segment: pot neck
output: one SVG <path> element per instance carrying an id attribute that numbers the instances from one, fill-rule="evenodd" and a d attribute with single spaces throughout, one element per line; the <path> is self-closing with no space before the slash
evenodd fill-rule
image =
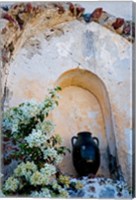
<path id="1" fill-rule="evenodd" d="M 80 132 L 79 134 L 78 132 L 78 137 L 83 139 L 86 140 L 91 139 L 92 138 L 92 134 L 89 132 Z"/>

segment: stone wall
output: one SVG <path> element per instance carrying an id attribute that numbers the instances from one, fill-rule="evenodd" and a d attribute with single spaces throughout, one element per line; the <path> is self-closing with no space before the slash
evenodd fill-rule
<path id="1" fill-rule="evenodd" d="M 2 69 L 3 96 L 6 87 L 4 103 L 5 108 L 13 106 L 30 99 L 35 99 L 39 101 L 43 100 L 49 89 L 59 84 L 62 88 L 60 95 L 60 103 L 58 108 L 48 117 L 53 118 L 57 125 L 56 131 L 62 135 L 65 144 L 71 148 L 70 139 L 78 132 L 82 130 L 86 130 L 90 131 L 99 138 L 100 142 L 101 158 L 101 166 L 99 172 L 109 177 L 108 161 L 108 155 L 107 148 L 109 147 L 110 153 L 116 157 L 120 165 L 125 179 L 131 186 L 132 170 L 132 147 L 131 143 L 132 137 L 132 122 L 131 109 L 132 105 L 131 92 L 131 84 L 132 70 L 131 65 L 132 47 L 132 43 L 121 36 L 94 22 L 86 24 L 83 20 L 78 20 L 73 16 L 67 12 L 60 16 L 57 12 L 50 10 L 52 18 L 46 23 L 45 18 L 47 17 L 45 13 L 37 15 L 37 18 L 31 19 L 26 25 L 24 30 L 19 32 L 11 32 L 10 43 L 14 42 L 15 50 L 11 60 L 4 67 L 5 71 Z M 64 172 L 72 174 L 75 173 L 71 161 L 67 164 L 64 160 L 62 168 Z M 66 160 L 70 159 L 70 155 L 67 155 Z"/>

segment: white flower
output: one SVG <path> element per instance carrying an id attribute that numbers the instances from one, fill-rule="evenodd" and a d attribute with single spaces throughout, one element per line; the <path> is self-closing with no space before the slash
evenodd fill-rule
<path id="1" fill-rule="evenodd" d="M 32 100 L 28 101 L 24 103 L 19 106 L 20 111 L 22 111 L 24 117 L 25 116 L 27 119 L 29 117 L 30 118 L 36 115 L 37 113 L 38 115 L 39 109 L 39 105 L 36 101 Z"/>
<path id="2" fill-rule="evenodd" d="M 12 108 L 8 110 L 4 113 L 3 126 L 5 130 L 11 130 L 12 133 L 17 133 L 19 128 L 20 122 L 24 124 L 27 124 L 29 122 L 30 118 L 34 117 L 40 112 L 40 108 L 39 104 L 34 101 L 29 101 L 31 102 L 26 102 L 19 105 L 18 107 Z"/>
<path id="3" fill-rule="evenodd" d="M 57 164 L 61 162 L 63 159 L 62 155 L 59 155 L 57 151 L 58 150 L 56 150 L 53 148 L 49 148 L 41 150 L 43 151 L 44 158 L 45 160 L 49 158 L 52 160 L 50 161 L 53 161 Z"/>
<path id="4" fill-rule="evenodd" d="M 52 175 L 56 173 L 56 169 L 53 165 L 49 164 L 46 163 L 44 167 L 42 168 L 41 168 L 40 172 L 38 171 L 34 172 L 30 178 L 30 183 L 35 186 L 38 185 L 45 185 L 49 184 L 50 180 L 52 177 Z"/>
<path id="5" fill-rule="evenodd" d="M 26 163 L 23 162 L 17 166 L 17 167 L 14 171 L 15 176 L 18 177 L 24 176 L 26 179 L 27 180 L 29 180 L 31 176 L 37 169 L 37 166 L 33 163 L 35 162 L 31 162 L 27 161 Z"/>
<path id="6" fill-rule="evenodd" d="M 8 118 L 4 117 L 2 124 L 3 128 L 6 130 L 11 130 L 12 126 L 12 124 Z"/>
<path id="7" fill-rule="evenodd" d="M 43 189 L 39 192 L 36 191 L 32 192 L 30 196 L 32 197 L 36 197 L 43 198 L 41 197 L 46 198 L 51 198 L 51 195 L 49 189 L 45 188 L 41 188 Z"/>
<path id="8" fill-rule="evenodd" d="M 4 187 L 5 191 L 9 191 L 10 193 L 10 191 L 15 192 L 18 188 L 20 183 L 19 180 L 13 177 L 9 177 L 6 181 Z"/>
<path id="9" fill-rule="evenodd" d="M 18 130 L 18 122 L 15 123 L 15 121 L 12 125 L 11 131 L 13 135 L 16 131 L 17 134 Z"/>
<path id="10" fill-rule="evenodd" d="M 42 170 L 40 170 L 42 174 L 43 174 L 49 177 L 55 174 L 56 172 L 56 167 L 51 164 L 46 163 L 43 168 L 40 169 Z"/>
<path id="11" fill-rule="evenodd" d="M 57 155 L 55 159 L 55 163 L 58 164 L 62 162 L 63 158 L 63 156 L 61 155 Z"/>
<path id="12" fill-rule="evenodd" d="M 43 122 L 39 122 L 36 126 L 37 131 L 38 130 L 41 130 L 42 132 L 47 134 L 50 135 L 54 130 L 54 124 L 50 121 L 48 121 L 44 120 Z"/>
<path id="13" fill-rule="evenodd" d="M 39 117 L 40 112 L 41 113 L 46 116 L 47 116 L 50 111 L 54 109 L 57 105 L 57 101 L 56 100 L 57 96 L 56 93 L 58 89 L 54 89 L 49 92 L 49 96 L 47 96 L 45 100 L 41 103 L 37 103 L 37 102 L 33 100 L 25 102 L 21 104 L 17 107 L 11 108 L 9 109 L 5 112 L 4 113 L 2 125 L 5 131 L 8 130 L 10 130 L 12 134 L 19 134 L 21 126 L 19 125 L 26 125 L 30 123 L 30 119 L 31 119 L 34 117 Z M 48 123 L 46 129 L 45 127 L 45 131 L 50 134 L 53 130 L 53 125 Z"/>
<path id="14" fill-rule="evenodd" d="M 51 158 L 51 159 L 55 159 L 56 158 L 58 154 L 56 150 L 53 148 L 47 148 L 47 149 L 43 151 L 44 157 L 44 159 Z"/>
<path id="15" fill-rule="evenodd" d="M 58 191 L 62 189 L 62 188 L 58 183 L 56 180 L 54 180 L 51 185 L 53 186 L 51 187 L 55 190 L 59 190 Z"/>
<path id="16" fill-rule="evenodd" d="M 31 134 L 28 134 L 30 135 L 24 138 L 26 140 L 30 147 L 41 147 L 41 145 L 45 144 L 47 139 L 49 138 L 43 133 L 41 132 L 43 131 L 39 130 L 33 129 Z"/>
<path id="17" fill-rule="evenodd" d="M 35 186 L 38 185 L 44 185 L 48 183 L 46 182 L 48 182 L 46 177 L 44 176 L 43 175 L 43 174 L 38 171 L 37 171 L 35 172 L 34 172 L 30 179 L 31 184 Z"/>
<path id="18" fill-rule="evenodd" d="M 47 97 L 43 103 L 41 103 L 40 107 L 42 111 L 43 109 L 43 113 L 45 116 L 49 114 L 48 113 L 54 109 L 57 105 L 55 100 L 50 98 L 51 97 Z"/>
<path id="19" fill-rule="evenodd" d="M 40 172 L 38 171 L 34 172 L 30 178 L 30 183 L 35 186 L 38 185 L 45 185 L 49 184 L 50 180 L 52 177 L 52 175 L 56 173 L 56 169 L 53 165 L 49 164 L 46 163 L 44 167 L 42 168 L 41 168 Z"/>
<path id="20" fill-rule="evenodd" d="M 64 189 L 60 189 L 59 192 L 59 197 L 64 198 L 69 198 L 69 194 L 68 191 L 67 191 Z"/>

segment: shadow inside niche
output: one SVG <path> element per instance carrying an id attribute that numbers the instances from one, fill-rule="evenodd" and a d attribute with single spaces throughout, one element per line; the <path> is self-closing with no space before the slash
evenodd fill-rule
<path id="1" fill-rule="evenodd" d="M 108 165 L 107 169 L 109 170 L 110 174 L 111 177 L 115 178 L 122 179 L 122 175 L 118 166 L 118 159 L 116 149 L 116 143 L 115 138 L 114 127 L 112 119 L 112 115 L 108 93 L 106 89 L 105 85 L 101 79 L 96 75 L 90 71 L 77 68 L 70 70 L 63 73 L 58 79 L 55 84 L 56 86 L 58 85 L 62 88 L 62 92 L 65 100 L 65 106 L 63 104 L 63 107 L 69 107 L 65 114 L 64 112 L 62 115 L 64 114 L 64 120 L 66 116 L 73 115 L 70 113 L 74 113 L 74 108 L 72 111 L 73 104 L 78 105 L 76 104 L 81 103 L 80 108 L 83 107 L 83 104 L 81 99 L 83 95 L 84 94 L 80 93 L 79 96 L 73 97 L 71 96 L 72 90 L 68 93 L 70 93 L 69 97 L 67 91 L 74 87 L 78 88 L 73 92 L 75 95 L 77 90 L 82 89 L 90 94 L 95 98 L 100 109 L 99 114 L 101 113 L 103 119 L 103 123 L 106 143 L 100 145 L 103 145 L 100 149 L 101 153 L 104 154 L 106 153 L 105 158 Z M 83 113 L 78 115 L 79 119 L 79 124 L 82 124 Z M 72 132 L 71 130 L 71 138 L 76 133 L 83 130 L 78 129 Z M 99 137 L 100 141 L 101 141 L 103 137 L 100 133 L 98 139 Z M 84 130 L 90 131 L 91 126 L 87 129 L 86 130 L 84 126 Z M 75 102 L 71 105 L 72 101 L 73 100 L 69 98 L 73 98 Z M 92 124 L 94 124 L 96 120 L 92 119 Z M 77 102 L 78 98 L 82 102 Z M 102 147 L 104 147 L 105 147 L 104 152 L 103 151 Z M 72 127 L 70 123 L 68 127 Z M 71 107 L 71 112 L 68 111 Z M 66 133 L 65 135 L 63 136 L 68 137 Z M 60 105 L 60 110 L 63 110 L 62 109 Z M 94 106 L 94 103 L 90 104 Z M 103 162 L 103 159 L 101 159 L 101 162 Z M 85 102 L 85 106 L 87 105 Z M 60 114 L 59 112 L 58 110 L 58 114 Z M 55 117 L 54 115 L 54 119 L 55 121 Z M 91 121 L 90 119 L 90 123 L 91 125 Z M 97 126 L 99 123 L 98 121 Z M 87 110 L 87 108 L 84 109 Z M 96 131 L 93 132 L 96 133 Z M 69 139 L 70 141 L 70 136 Z M 61 105 L 61 101 L 60 104 Z"/>

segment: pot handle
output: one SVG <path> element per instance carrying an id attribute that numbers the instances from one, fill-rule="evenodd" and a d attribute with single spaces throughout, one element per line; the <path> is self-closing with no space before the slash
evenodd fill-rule
<path id="1" fill-rule="evenodd" d="M 72 146 L 76 145 L 75 144 L 74 140 L 77 140 L 77 137 L 75 136 L 73 136 L 71 140 Z"/>
<path id="2" fill-rule="evenodd" d="M 94 142 L 98 145 L 96 146 L 99 146 L 99 141 L 97 137 L 93 137 L 93 140 L 97 142 Z"/>

